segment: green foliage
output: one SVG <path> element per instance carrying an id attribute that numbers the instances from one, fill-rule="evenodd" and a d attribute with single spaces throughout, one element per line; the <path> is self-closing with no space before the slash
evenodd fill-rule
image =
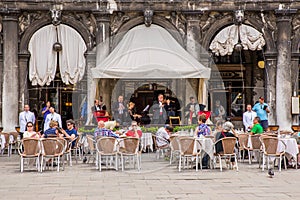
<path id="1" fill-rule="evenodd" d="M 84 127 L 80 127 L 79 129 L 78 127 L 78 132 L 85 133 L 94 133 L 95 129 L 96 128 L 87 129 Z"/>
<path id="2" fill-rule="evenodd" d="M 142 126 L 141 128 L 142 132 L 147 132 L 156 133 L 159 128 L 157 127 L 144 127 Z"/>
<path id="3" fill-rule="evenodd" d="M 194 131 L 197 126 L 198 125 L 187 125 L 185 126 L 178 126 L 174 127 L 173 133 L 174 131 L 174 133 L 180 131 L 190 131 L 191 128 L 193 131 Z"/>

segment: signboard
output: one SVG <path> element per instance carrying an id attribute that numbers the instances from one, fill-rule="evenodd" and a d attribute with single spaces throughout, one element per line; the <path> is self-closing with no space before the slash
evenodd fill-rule
<path id="1" fill-rule="evenodd" d="M 299 97 L 292 97 L 292 114 L 299 114 L 300 113 L 299 106 Z"/>

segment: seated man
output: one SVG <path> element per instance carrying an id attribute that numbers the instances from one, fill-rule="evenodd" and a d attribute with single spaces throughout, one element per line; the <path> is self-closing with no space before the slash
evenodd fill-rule
<path id="1" fill-rule="evenodd" d="M 250 133 L 251 135 L 258 134 L 262 134 L 264 131 L 263 127 L 261 126 L 260 121 L 261 121 L 259 117 L 255 117 L 253 120 L 253 126 Z"/>
<path id="2" fill-rule="evenodd" d="M 133 137 L 141 138 L 142 136 L 142 132 L 140 127 L 138 126 L 136 121 L 132 121 L 131 126 L 130 126 L 128 131 L 126 132 L 126 136 Z"/>
<path id="3" fill-rule="evenodd" d="M 97 138 L 98 136 L 113 137 L 118 138 L 120 137 L 111 130 L 105 128 L 105 125 L 104 120 L 103 122 L 102 120 L 98 122 L 98 126 L 95 130 L 94 133 L 94 137 Z"/>
<path id="4" fill-rule="evenodd" d="M 168 126 L 164 127 L 159 128 L 156 134 L 156 142 L 158 147 L 161 148 L 165 147 L 169 145 L 170 141 L 169 140 L 171 132 L 172 134 L 173 128 L 174 127 Z"/>

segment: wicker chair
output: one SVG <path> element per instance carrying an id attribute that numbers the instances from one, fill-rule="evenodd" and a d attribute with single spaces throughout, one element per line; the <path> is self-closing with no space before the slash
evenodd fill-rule
<path id="1" fill-rule="evenodd" d="M 176 136 L 171 136 L 170 139 L 170 146 L 171 150 L 170 157 L 170 164 L 172 164 L 173 157 L 177 154 L 179 155 L 180 152 L 179 147 L 178 138 L 180 137 Z"/>
<path id="2" fill-rule="evenodd" d="M 152 134 L 152 137 L 154 142 L 154 146 L 156 150 L 156 158 L 159 159 L 160 157 L 160 153 L 163 158 L 164 156 L 164 151 L 170 149 L 169 141 L 164 138 L 157 136 L 154 134 Z M 169 144 L 162 146 L 158 146 L 157 141 L 158 139 L 163 140 L 164 140 Z"/>
<path id="3" fill-rule="evenodd" d="M 251 164 L 250 158 L 250 154 L 249 152 L 250 148 L 248 148 L 248 141 L 249 135 L 247 134 L 239 134 L 238 137 L 239 147 L 239 151 L 240 163 L 243 157 L 243 161 L 244 163 L 245 151 L 247 150 L 248 152 L 249 164 Z M 243 151 L 243 156 L 241 152 L 241 151 Z"/>
<path id="4" fill-rule="evenodd" d="M 194 157 L 196 157 L 196 171 L 198 171 L 198 164 L 200 152 L 194 152 L 195 139 L 191 137 L 180 137 L 178 138 L 179 142 L 179 149 L 180 153 L 179 160 L 179 171 L 181 171 L 182 160 L 183 162 L 183 168 L 185 167 L 185 163 L 187 163 L 186 160 L 187 162 L 189 157 L 191 162 L 191 164 Z M 200 160 L 200 167 L 202 171 L 202 163 Z"/>
<path id="5" fill-rule="evenodd" d="M 36 162 L 38 171 L 40 171 L 40 158 L 41 152 L 40 143 L 39 139 L 35 138 L 24 138 L 21 142 L 20 144 L 19 142 L 18 150 L 20 157 L 20 171 L 23 172 L 24 168 L 24 159 L 31 159 L 36 158 Z"/>
<path id="6" fill-rule="evenodd" d="M 284 142 L 280 140 L 276 137 L 272 137 L 266 136 L 261 138 L 263 150 L 263 164 L 262 169 L 264 172 L 265 160 L 266 160 L 265 158 L 267 157 L 267 166 L 268 170 L 270 168 L 269 163 L 270 157 L 274 157 L 275 159 L 279 159 L 279 164 L 278 162 L 279 170 L 280 172 L 281 170 L 281 166 L 282 156 L 284 160 L 285 169 L 287 169 L 286 164 L 286 160 L 284 154 L 285 154 L 285 150 L 281 152 L 277 152 L 278 144 L 280 142 L 282 142 L 286 150 L 286 146 Z M 275 160 L 274 161 L 275 163 Z"/>
<path id="7" fill-rule="evenodd" d="M 254 152 L 257 152 L 258 154 L 258 158 L 257 158 L 259 165 L 260 168 L 261 160 L 261 154 L 263 153 L 262 150 L 262 144 L 260 139 L 261 135 L 257 134 L 256 135 L 252 135 L 250 136 L 252 147 L 248 149 L 248 150 L 250 154 L 250 165 L 252 162 L 252 156 Z"/>
<path id="8" fill-rule="evenodd" d="M 42 146 L 43 150 L 42 149 L 41 167 L 41 173 L 44 167 L 43 165 L 44 161 L 45 158 L 49 158 L 52 159 L 52 170 L 53 168 L 53 160 L 56 159 L 57 159 L 57 170 L 59 173 L 60 165 L 60 158 L 63 154 L 64 153 L 65 145 L 57 138 L 43 138 L 41 141 Z"/>
<path id="9" fill-rule="evenodd" d="M 101 163 L 102 157 L 106 157 L 106 158 L 110 157 L 115 156 L 115 170 L 118 170 L 118 164 L 117 166 L 118 157 L 118 153 L 115 148 L 116 146 L 116 138 L 112 137 L 100 137 L 97 141 L 96 143 L 96 147 L 98 155 L 98 161 L 99 171 L 102 171 Z M 106 168 L 108 168 L 107 165 L 107 161 L 106 164 Z"/>
<path id="10" fill-rule="evenodd" d="M 97 150 L 95 145 L 96 141 L 93 138 L 95 137 L 91 135 L 86 135 L 88 147 L 88 152 L 90 152 L 90 154 L 87 160 L 87 163 L 89 163 L 90 159 L 93 158 L 93 159 L 96 164 L 97 170 L 98 168 L 98 163 L 97 154 Z"/>
<path id="11" fill-rule="evenodd" d="M 222 138 L 215 142 L 216 145 L 218 142 L 222 142 L 223 152 L 216 153 L 219 159 L 220 167 L 220 171 L 222 171 L 222 164 L 221 159 L 224 158 L 228 158 L 228 156 L 230 160 L 233 155 L 235 159 L 236 171 L 238 171 L 238 167 L 237 158 L 235 151 L 236 138 L 234 137 L 224 137 L 226 138 Z"/>
<path id="12" fill-rule="evenodd" d="M 132 157 L 133 159 L 133 166 L 135 166 L 134 158 L 135 159 L 136 157 L 137 167 L 139 171 L 141 168 L 141 152 L 139 152 L 139 139 L 137 138 L 132 137 L 128 137 L 123 139 L 124 147 L 125 148 L 121 151 L 119 153 L 121 157 L 121 161 L 122 171 L 124 171 L 124 157 Z"/>
<path id="13" fill-rule="evenodd" d="M 6 141 L 2 143 L 4 143 L 4 147 L 1 146 L 1 154 L 3 155 L 5 151 L 6 148 L 7 150 L 7 154 L 9 158 L 11 154 L 11 152 L 12 146 L 9 141 L 10 141 L 10 134 L 5 132 L 1 132 L 1 135 L 3 135 L 3 139 Z"/>

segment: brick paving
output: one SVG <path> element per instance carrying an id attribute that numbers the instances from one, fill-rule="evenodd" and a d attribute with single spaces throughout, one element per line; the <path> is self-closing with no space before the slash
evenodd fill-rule
<path id="1" fill-rule="evenodd" d="M 229 199 L 282 199 L 286 200 L 293 199 L 300 199 L 300 170 L 292 169 L 284 170 L 279 173 L 276 169 L 274 178 L 269 178 L 266 171 L 262 172 L 258 167 L 258 164 L 239 163 L 239 171 L 225 169 L 222 173 L 219 169 L 198 171 L 190 169 L 178 172 L 175 164 L 170 166 L 167 161 L 154 159 L 154 154 L 143 154 L 142 169 L 139 173 L 136 169 L 128 169 L 124 172 L 111 170 L 98 171 L 93 164 L 84 164 L 80 161 L 72 166 L 66 166 L 65 171 L 58 172 L 49 170 L 42 173 L 27 169 L 22 173 L 19 172 L 19 155 L 13 155 L 12 157 L 0 156 L 1 183 L 0 188 L 0 199 L 51 199 L 55 200 L 70 199 L 133 199 L 220 199 L 224 200 Z"/>

